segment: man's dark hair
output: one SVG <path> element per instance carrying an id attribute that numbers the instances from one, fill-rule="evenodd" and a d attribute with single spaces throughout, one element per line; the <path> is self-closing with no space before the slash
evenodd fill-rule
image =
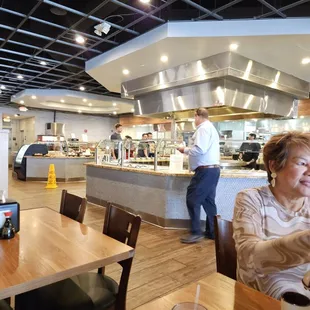
<path id="1" fill-rule="evenodd" d="M 132 139 L 132 137 L 128 135 L 126 135 L 125 138 L 128 139 Z"/>
<path id="2" fill-rule="evenodd" d="M 147 136 L 148 134 L 147 133 L 143 133 L 142 136 L 143 138 L 143 136 Z"/>
<path id="3" fill-rule="evenodd" d="M 148 132 L 147 135 L 152 135 L 153 133 L 152 132 Z"/>
<path id="4" fill-rule="evenodd" d="M 249 136 L 254 137 L 255 140 L 256 138 L 256 134 L 252 133 L 250 133 Z"/>
<path id="5" fill-rule="evenodd" d="M 114 125 L 115 129 L 119 129 L 118 128 L 123 126 L 119 123 L 117 123 L 116 125 L 115 123 L 115 127 Z"/>

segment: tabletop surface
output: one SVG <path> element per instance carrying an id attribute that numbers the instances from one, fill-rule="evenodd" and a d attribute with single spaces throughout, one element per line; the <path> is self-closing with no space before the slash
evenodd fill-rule
<path id="1" fill-rule="evenodd" d="M 281 306 L 279 301 L 272 298 L 261 293 L 233 280 L 218 273 L 215 273 L 199 281 L 160 298 L 137 308 L 136 310 L 171 310 L 175 304 L 183 302 L 194 302 L 197 288 L 197 284 L 200 284 L 200 292 L 199 303 L 209 310 L 271 310 L 280 310 Z"/>
<path id="2" fill-rule="evenodd" d="M 88 227 L 47 208 L 20 211 L 20 231 L 13 239 L 7 240 L 0 240 L 0 259 L 1 263 L 0 274 L 0 299 L 12 296 L 88 271 L 132 257 L 135 254 L 132 248 Z"/>

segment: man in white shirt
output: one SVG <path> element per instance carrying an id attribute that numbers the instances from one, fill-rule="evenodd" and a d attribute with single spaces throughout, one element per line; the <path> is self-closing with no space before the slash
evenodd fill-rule
<path id="1" fill-rule="evenodd" d="M 192 147 L 179 148 L 178 150 L 183 153 L 188 154 L 190 169 L 196 173 L 193 176 L 187 190 L 186 202 L 191 221 L 191 229 L 190 234 L 180 239 L 182 243 L 195 243 L 199 241 L 203 238 L 203 234 L 201 228 L 200 216 L 201 206 L 202 205 L 207 215 L 206 224 L 206 230 L 205 234 L 207 238 L 214 239 L 214 218 L 217 214 L 217 210 L 215 202 L 216 189 L 220 174 L 220 160 L 219 137 L 218 133 L 214 126 L 208 119 L 208 111 L 204 108 L 198 108 L 195 113 L 195 124 L 197 128 L 192 138 Z"/>

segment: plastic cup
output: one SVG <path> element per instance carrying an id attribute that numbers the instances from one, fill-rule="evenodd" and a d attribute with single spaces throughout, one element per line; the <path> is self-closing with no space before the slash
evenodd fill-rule
<path id="1" fill-rule="evenodd" d="M 202 305 L 190 302 L 183 302 L 185 303 L 180 303 L 175 305 L 172 309 L 173 310 L 206 310 L 208 309 L 203 306 Z"/>

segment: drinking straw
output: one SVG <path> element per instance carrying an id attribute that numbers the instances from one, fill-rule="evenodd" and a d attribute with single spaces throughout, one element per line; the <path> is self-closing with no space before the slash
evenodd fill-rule
<path id="1" fill-rule="evenodd" d="M 197 310 L 198 306 L 199 297 L 200 293 L 200 284 L 197 285 L 195 300 L 195 303 L 194 310 Z"/>

